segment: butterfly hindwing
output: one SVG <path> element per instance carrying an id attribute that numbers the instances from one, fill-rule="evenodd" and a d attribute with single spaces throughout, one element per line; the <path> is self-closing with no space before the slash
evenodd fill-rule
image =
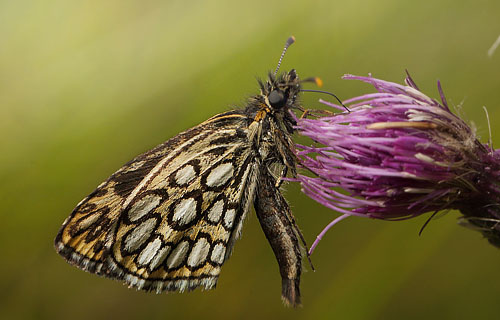
<path id="1" fill-rule="evenodd" d="M 136 288 L 155 291 L 192 289 L 199 286 L 210 288 L 215 286 L 222 264 L 228 257 L 236 239 L 241 231 L 241 225 L 253 198 L 259 168 L 249 138 L 251 134 L 246 116 L 235 111 L 216 116 L 193 128 L 184 132 L 126 164 L 78 205 L 64 224 L 56 238 L 56 248 L 68 261 L 87 271 L 121 280 Z"/>

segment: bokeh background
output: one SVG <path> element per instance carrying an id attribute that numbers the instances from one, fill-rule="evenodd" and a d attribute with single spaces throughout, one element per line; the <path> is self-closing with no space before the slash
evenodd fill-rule
<path id="1" fill-rule="evenodd" d="M 30 1 L 0 1 L 0 319 L 269 319 L 497 319 L 500 296 L 500 253 L 477 233 L 455 225 L 458 214 L 454 211 L 432 221 L 420 237 L 417 233 L 429 215 L 402 222 L 385 222 L 354 218 L 342 222 L 329 232 L 312 256 L 317 272 L 305 271 L 302 278 L 303 307 L 295 310 L 285 308 L 280 302 L 280 279 L 277 263 L 254 214 L 250 215 L 233 255 L 225 265 L 216 290 L 178 294 L 148 294 L 128 289 L 122 284 L 80 271 L 64 262 L 53 250 L 53 238 L 75 205 L 124 162 L 213 115 L 244 104 L 247 96 L 257 92 L 256 77 L 265 77 L 268 71 L 274 69 L 286 38 L 293 33 L 297 41 L 288 52 L 281 69 L 296 68 L 301 76 L 320 76 L 326 89 L 345 99 L 371 90 L 367 85 L 339 79 L 345 73 L 374 76 L 401 83 L 408 68 L 421 90 L 437 98 L 436 80 L 441 79 L 449 103 L 462 108 L 463 117 L 476 125 L 483 141 L 488 141 L 488 127 L 482 105 L 489 109 L 494 146 L 500 142 L 500 49 L 491 58 L 486 53 L 500 34 L 500 2 L 495 0 L 263 1 L 122 1 Z M 298 185 L 286 185 L 286 195 L 309 244 L 326 224 L 338 215 L 302 195 Z M 317 94 L 304 94 L 304 105 L 319 108 Z"/>

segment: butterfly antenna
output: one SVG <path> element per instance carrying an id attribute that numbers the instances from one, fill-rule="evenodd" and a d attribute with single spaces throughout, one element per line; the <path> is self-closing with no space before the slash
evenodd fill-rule
<path id="1" fill-rule="evenodd" d="M 318 93 L 327 94 L 334 97 L 342 106 L 343 107 L 349 112 L 351 111 L 342 103 L 342 102 L 336 95 L 330 92 L 320 90 L 306 89 L 302 89 L 299 91 L 304 92 L 313 92 Z"/>
<path id="2" fill-rule="evenodd" d="M 274 75 L 276 75 L 279 69 L 283 58 L 289 46 L 295 42 L 295 38 L 294 36 L 290 36 L 287 40 L 281 55 L 280 59 L 279 59 L 277 67 L 274 73 Z"/>

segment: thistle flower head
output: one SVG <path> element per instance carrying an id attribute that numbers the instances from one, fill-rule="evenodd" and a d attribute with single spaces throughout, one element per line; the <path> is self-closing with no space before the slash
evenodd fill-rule
<path id="1" fill-rule="evenodd" d="M 492 243 L 500 248 L 500 149 L 494 150 L 488 145 L 479 142 L 474 131 L 461 119 L 450 111 L 438 81 L 438 88 L 442 102 L 430 98 L 421 92 L 409 76 L 405 80 L 406 86 L 373 78 L 345 75 L 345 79 L 359 80 L 372 84 L 377 92 L 346 100 L 350 112 L 312 119 L 297 119 L 297 128 L 300 134 L 309 137 L 317 143 L 313 146 L 297 145 L 297 154 L 303 167 L 312 172 L 314 176 L 301 175 L 297 177 L 307 195 L 323 205 L 344 214 L 327 227 L 323 233 L 333 224 L 345 217 L 353 215 L 389 220 L 397 220 L 411 218 L 427 212 L 435 212 L 448 209 L 459 209 L 464 216 L 461 221 L 480 230 Z M 339 106 L 323 101 L 327 105 L 338 108 Z"/>

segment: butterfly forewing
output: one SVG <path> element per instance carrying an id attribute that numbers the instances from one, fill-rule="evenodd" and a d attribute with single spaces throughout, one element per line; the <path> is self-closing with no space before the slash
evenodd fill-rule
<path id="1" fill-rule="evenodd" d="M 68 261 L 85 270 L 125 281 L 130 285 L 142 289 L 155 291 L 192 289 L 198 286 L 214 287 L 222 265 L 229 255 L 235 240 L 240 235 L 242 222 L 252 200 L 260 165 L 252 153 L 252 145 L 249 140 L 258 126 L 249 126 L 247 117 L 237 110 L 216 116 L 172 139 L 126 164 L 78 205 L 61 229 L 56 239 L 56 248 Z"/>

